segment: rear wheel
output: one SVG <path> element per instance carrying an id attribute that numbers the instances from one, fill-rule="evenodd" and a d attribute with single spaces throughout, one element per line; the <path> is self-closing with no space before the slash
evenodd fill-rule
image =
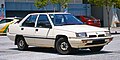
<path id="1" fill-rule="evenodd" d="M 104 46 L 99 46 L 97 47 L 90 47 L 89 49 L 93 52 L 97 52 L 101 51 Z"/>
<path id="2" fill-rule="evenodd" d="M 28 49 L 28 46 L 23 37 L 18 37 L 17 40 L 17 46 L 19 50 L 24 50 Z"/>
<path id="3" fill-rule="evenodd" d="M 64 54 L 69 54 L 71 51 L 71 47 L 69 43 L 66 38 L 59 38 L 56 42 L 55 47 L 57 51 L 61 54 L 66 55 Z"/>

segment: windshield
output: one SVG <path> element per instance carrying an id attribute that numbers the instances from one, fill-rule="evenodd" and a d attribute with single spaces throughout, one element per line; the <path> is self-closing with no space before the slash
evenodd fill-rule
<path id="1" fill-rule="evenodd" d="M 54 25 L 56 26 L 69 25 L 79 25 L 83 24 L 80 20 L 74 17 L 73 15 L 69 14 L 50 14 L 51 19 Z"/>

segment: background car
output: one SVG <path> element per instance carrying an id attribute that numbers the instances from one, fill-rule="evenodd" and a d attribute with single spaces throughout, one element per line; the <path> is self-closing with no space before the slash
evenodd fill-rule
<path id="1" fill-rule="evenodd" d="M 91 16 L 79 16 L 78 18 L 84 23 L 88 25 L 99 27 L 101 26 L 100 19 L 97 19 Z"/>
<path id="2" fill-rule="evenodd" d="M 8 17 L 10 18 L 5 18 L 1 20 L 0 21 L 0 34 L 2 34 L 6 33 L 7 30 L 9 25 L 13 23 L 17 23 L 22 19 L 18 17 Z"/>

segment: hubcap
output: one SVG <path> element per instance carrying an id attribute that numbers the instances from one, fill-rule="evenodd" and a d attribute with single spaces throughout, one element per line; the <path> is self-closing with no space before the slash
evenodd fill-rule
<path id="1" fill-rule="evenodd" d="M 19 45 L 21 47 L 25 46 L 24 45 L 24 41 L 22 40 L 20 40 Z"/>
<path id="2" fill-rule="evenodd" d="M 66 42 L 62 42 L 60 46 L 61 49 L 63 50 L 67 50 L 68 48 L 68 44 Z"/>

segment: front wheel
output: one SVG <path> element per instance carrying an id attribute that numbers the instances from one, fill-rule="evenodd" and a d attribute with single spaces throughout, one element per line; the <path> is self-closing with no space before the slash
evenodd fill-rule
<path id="1" fill-rule="evenodd" d="M 64 54 L 69 54 L 71 51 L 71 47 L 69 43 L 66 38 L 59 38 L 56 42 L 55 47 L 57 51 L 61 54 L 66 55 Z"/>
<path id="2" fill-rule="evenodd" d="M 100 46 L 96 47 L 90 47 L 89 49 L 93 52 L 97 52 L 101 51 L 101 49 L 105 46 Z"/>
<path id="3" fill-rule="evenodd" d="M 18 37 L 17 40 L 17 46 L 19 50 L 25 50 L 29 47 L 28 46 L 23 37 Z"/>

